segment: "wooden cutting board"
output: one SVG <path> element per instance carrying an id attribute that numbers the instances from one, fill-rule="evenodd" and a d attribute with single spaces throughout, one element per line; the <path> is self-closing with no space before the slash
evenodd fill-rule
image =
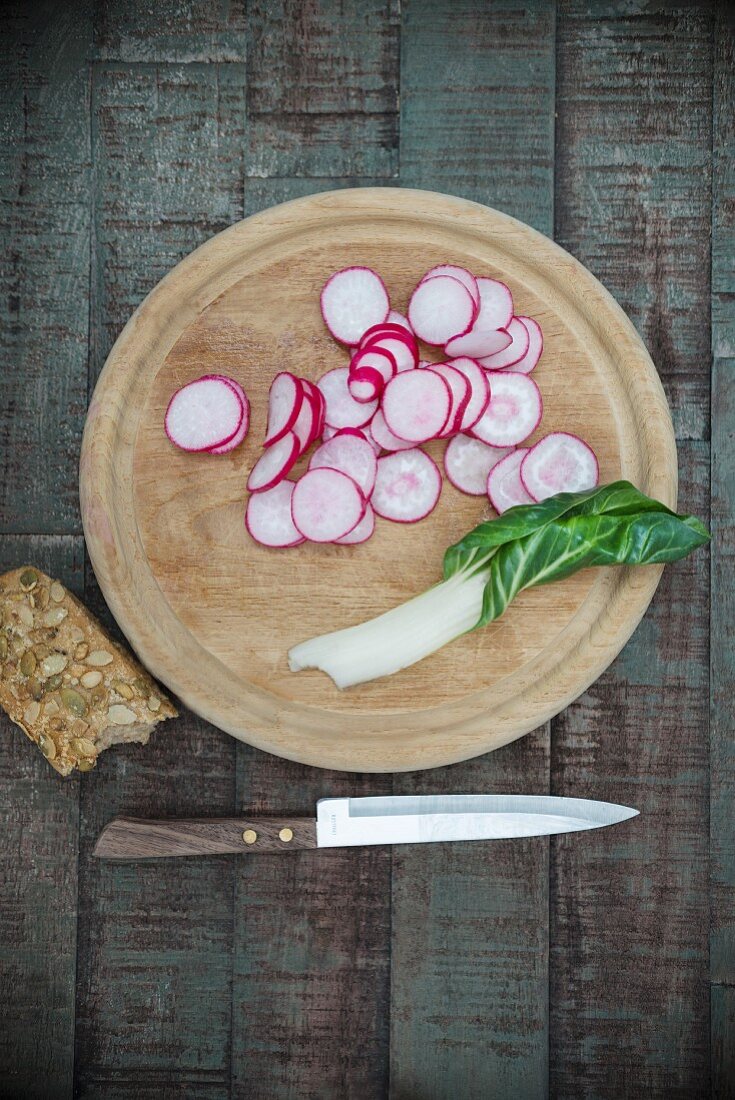
<path id="1" fill-rule="evenodd" d="M 384 276 L 395 307 L 404 311 L 412 288 L 429 266 L 448 261 L 509 283 L 517 312 L 539 319 L 546 343 L 535 375 L 544 399 L 544 419 L 532 440 L 551 430 L 566 429 L 584 436 L 598 454 L 602 483 L 624 477 L 672 507 L 676 500 L 676 452 L 669 412 L 655 368 L 631 323 L 604 288 L 566 252 L 524 224 L 479 204 L 428 192 L 382 188 L 323 193 L 276 207 L 235 225 L 200 247 L 163 279 L 133 315 L 109 356 L 90 404 L 79 470 L 84 527 L 93 566 L 110 607 L 142 662 L 193 710 L 231 734 L 268 751 L 314 765 L 356 771 L 408 770 L 443 765 L 493 749 L 533 729 L 575 699 L 612 661 L 639 622 L 659 581 L 661 568 L 587 570 L 565 581 L 521 594 L 498 623 L 465 636 L 424 661 L 390 678 L 340 692 L 322 672 L 289 673 L 286 653 L 295 642 L 371 618 L 424 589 L 440 578 L 443 550 L 491 512 L 485 499 L 465 497 L 446 482 L 439 505 L 428 519 L 408 527 L 381 521 L 371 542 L 355 547 L 305 545 L 284 551 L 258 547 L 244 531 L 245 481 L 263 440 L 269 384 L 283 368 L 313 379 L 348 359 L 325 330 L 319 311 L 319 291 L 330 273 L 352 263 L 372 266 Z M 252 419 L 247 443 L 227 456 L 184 454 L 169 444 L 162 427 L 165 408 L 174 389 L 206 372 L 224 372 L 239 380 L 251 399 Z M 428 447 L 439 458 L 444 445 Z"/>

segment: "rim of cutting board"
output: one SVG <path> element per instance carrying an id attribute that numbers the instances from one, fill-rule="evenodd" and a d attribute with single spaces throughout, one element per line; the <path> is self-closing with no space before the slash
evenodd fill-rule
<path id="1" fill-rule="evenodd" d="M 192 252 L 161 280 L 132 315 L 112 349 L 95 388 L 85 424 L 80 463 L 80 493 L 85 536 L 95 574 L 112 613 L 144 665 L 194 712 L 236 737 L 266 751 L 310 765 L 347 771 L 407 771 L 447 765 L 485 753 L 528 733 L 572 702 L 608 667 L 638 625 L 657 587 L 663 569 L 606 569 L 608 598 L 603 610 L 576 641 L 566 671 L 558 660 L 529 681 L 522 695 L 492 707 L 492 730 L 488 730 L 489 688 L 473 694 L 463 716 L 461 700 L 442 716 L 443 706 L 418 711 L 430 726 L 452 736 L 450 746 L 437 736 L 418 752 L 413 744 L 404 752 L 399 744 L 370 746 L 370 716 L 334 714 L 316 706 L 284 701 L 244 682 L 207 651 L 181 622 L 167 602 L 148 563 L 135 519 L 132 484 L 132 460 L 143 403 L 125 402 L 124 394 L 142 374 L 152 380 L 179 336 L 205 308 L 238 279 L 238 258 L 282 237 L 317 229 L 326 219 L 357 223 L 373 218 L 415 220 L 425 228 L 433 223 L 471 236 L 492 234 L 493 245 L 519 257 L 546 287 L 552 267 L 560 295 L 584 316 L 605 343 L 613 330 L 620 349 L 616 364 L 648 461 L 639 488 L 675 508 L 677 489 L 676 445 L 669 410 L 659 376 L 633 324 L 598 280 L 567 252 L 532 228 L 501 212 L 464 199 L 416 189 L 360 188 L 318 193 L 272 207 L 231 226 Z M 353 734 L 364 728 L 365 738 L 359 749 L 335 736 L 347 720 Z M 202 672 L 197 683 L 182 671 L 194 666 Z M 555 687 L 553 703 L 543 689 L 552 677 Z"/>

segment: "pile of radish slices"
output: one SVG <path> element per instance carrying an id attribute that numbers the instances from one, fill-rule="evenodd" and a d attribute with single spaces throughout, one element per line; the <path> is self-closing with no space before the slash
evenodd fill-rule
<path id="1" fill-rule="evenodd" d="M 440 498 L 443 478 L 434 460 L 420 446 L 434 440 L 448 440 L 443 465 L 449 481 L 464 494 L 487 495 L 497 513 L 562 492 L 593 488 L 598 482 L 598 464 L 592 449 L 574 434 L 554 431 L 529 448 L 522 445 L 541 423 L 543 405 L 540 391 L 531 376 L 544 348 L 541 327 L 533 318 L 514 314 L 512 294 L 504 283 L 447 263 L 429 270 L 412 293 L 406 316 L 393 310 L 383 280 L 368 267 L 351 267 L 333 274 L 321 291 L 321 312 L 331 335 L 350 350 L 349 364 L 326 371 L 316 385 L 285 370 L 271 384 L 264 449 L 248 478 L 247 529 L 255 540 L 269 547 L 289 547 L 305 541 L 358 545 L 372 536 L 376 517 L 413 524 L 431 513 Z M 247 401 L 238 384 L 221 376 L 205 376 L 174 394 L 166 416 L 168 438 L 186 449 L 224 453 L 245 438 Z M 290 470 L 315 443 L 306 472 L 296 480 L 289 479 Z M 420 343 L 444 350 L 441 363 L 421 358 Z"/>

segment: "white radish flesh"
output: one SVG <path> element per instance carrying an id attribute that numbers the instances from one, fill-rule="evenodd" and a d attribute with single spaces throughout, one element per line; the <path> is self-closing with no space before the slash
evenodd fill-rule
<path id="1" fill-rule="evenodd" d="M 304 537 L 312 541 L 321 543 L 334 541 L 349 533 L 361 520 L 366 509 L 366 501 L 356 482 L 342 471 L 326 468 L 308 470 L 296 483 L 291 502 L 291 509 L 294 524 Z"/>
<path id="2" fill-rule="evenodd" d="M 382 377 L 384 386 L 397 372 L 397 365 L 395 357 L 390 350 L 386 350 L 373 344 L 369 344 L 353 356 L 349 368 L 351 374 L 363 367 L 368 367 L 378 372 Z"/>
<path id="3" fill-rule="evenodd" d="M 268 417 L 266 434 L 264 444 L 267 446 L 284 436 L 293 426 L 299 414 L 304 398 L 304 389 L 299 379 L 289 372 L 281 372 L 275 378 L 270 388 L 268 403 Z"/>
<path id="4" fill-rule="evenodd" d="M 476 317 L 476 305 L 467 287 L 451 276 L 437 276 L 420 283 L 414 291 L 409 304 L 408 315 L 412 328 L 419 338 L 432 345 L 444 345 L 454 338 L 469 331 Z"/>
<path id="5" fill-rule="evenodd" d="M 387 425 L 391 432 L 401 438 L 414 443 L 423 442 L 439 436 L 446 426 L 451 411 L 451 390 L 443 377 L 428 369 L 403 372 L 392 379 L 384 391 L 382 402 L 382 410 Z"/>
<path id="6" fill-rule="evenodd" d="M 362 404 L 373 402 L 378 399 L 384 388 L 385 383 L 382 374 L 373 368 L 369 367 L 360 367 L 355 370 L 350 370 L 348 378 L 348 386 L 351 396 L 358 402 Z"/>
<path id="7" fill-rule="evenodd" d="M 416 344 L 397 336 L 392 337 L 386 334 L 372 339 L 363 347 L 365 351 L 385 351 L 392 357 L 396 365 L 396 369 L 394 373 L 414 368 L 418 361 L 418 350 Z"/>
<path id="8" fill-rule="evenodd" d="M 303 542 L 304 538 L 294 525 L 291 513 L 291 505 L 294 483 L 285 479 L 269 490 L 251 495 L 246 510 L 245 525 L 252 538 L 259 543 L 268 547 L 288 547 L 295 546 Z"/>
<path id="9" fill-rule="evenodd" d="M 386 423 L 382 410 L 379 409 L 370 423 L 370 431 L 376 443 L 380 448 L 390 452 L 394 452 L 413 448 L 416 443 L 401 439 L 391 432 Z"/>
<path id="10" fill-rule="evenodd" d="M 593 488 L 598 484 L 599 468 L 596 456 L 590 447 L 577 436 L 563 432 L 554 432 L 546 436 L 531 448 L 525 457 L 519 472 L 524 487 L 534 501 L 542 501 L 559 492 L 577 492 Z"/>
<path id="11" fill-rule="evenodd" d="M 506 330 L 511 337 L 511 342 L 504 350 L 489 356 L 478 357 L 480 364 L 487 370 L 499 370 L 512 365 L 523 359 L 529 349 L 530 339 L 529 332 L 525 325 L 515 316 L 509 324 Z"/>
<path id="12" fill-rule="evenodd" d="M 505 512 L 508 508 L 519 505 L 533 503 L 533 499 L 524 488 L 520 475 L 520 467 L 528 452 L 529 448 L 520 448 L 510 453 L 490 470 L 487 483 L 487 492 L 491 504 L 498 514 Z"/>
<path id="13" fill-rule="evenodd" d="M 458 431 L 471 395 L 471 385 L 466 375 L 455 369 L 451 364 L 442 363 L 433 364 L 428 368 L 441 376 L 447 383 L 451 391 L 452 399 L 450 414 L 444 429 L 441 435 L 446 436 Z"/>
<path id="14" fill-rule="evenodd" d="M 375 418 L 378 414 L 377 412 L 370 423 L 355 431 L 360 432 L 367 440 L 376 455 L 379 455 L 381 450 L 381 446 L 374 437 L 372 428 Z"/>
<path id="15" fill-rule="evenodd" d="M 334 540 L 336 544 L 343 545 L 356 545 L 366 542 L 373 535 L 375 528 L 375 513 L 369 503 L 362 518 L 352 530 L 340 538 Z"/>
<path id="16" fill-rule="evenodd" d="M 208 453 L 216 455 L 229 453 L 235 450 L 246 438 L 249 426 L 249 404 L 246 408 L 241 425 L 233 438 L 226 443 L 218 447 L 213 447 L 209 449 Z"/>
<path id="17" fill-rule="evenodd" d="M 324 443 L 315 451 L 309 462 L 309 470 L 325 467 L 339 470 L 351 477 L 359 486 L 364 496 L 369 498 L 374 489 L 377 471 L 377 459 L 373 448 L 364 436 L 343 432 Z"/>
<path id="18" fill-rule="evenodd" d="M 315 437 L 315 430 L 318 425 L 316 419 L 315 404 L 310 395 L 306 394 L 298 416 L 291 431 L 299 441 L 300 453 L 304 453 L 308 448 Z"/>
<path id="19" fill-rule="evenodd" d="M 500 329 L 488 328 L 477 322 L 467 335 L 460 336 L 448 342 L 445 346 L 444 351 L 449 357 L 464 356 L 478 358 L 493 355 L 504 351 L 512 342 L 512 338 L 506 330 Z"/>
<path id="20" fill-rule="evenodd" d="M 460 434 L 450 440 L 444 455 L 444 468 L 449 481 L 460 491 L 469 495 L 483 496 L 487 493 L 488 475 L 494 466 L 515 449 L 492 447 L 468 435 Z"/>
<path id="21" fill-rule="evenodd" d="M 407 332 L 413 335 L 413 331 L 407 318 L 398 311 L 391 309 L 387 318 L 387 323 L 396 324 L 406 329 Z"/>
<path id="22" fill-rule="evenodd" d="M 492 446 L 512 446 L 523 442 L 534 430 L 541 420 L 543 408 L 541 394 L 535 382 L 529 376 L 502 371 L 489 373 L 490 401 L 484 414 L 471 430 L 475 437 Z"/>
<path id="23" fill-rule="evenodd" d="M 466 269 L 458 266 L 447 264 L 436 266 L 427 272 L 421 281 L 424 282 L 431 278 L 442 276 L 449 276 L 454 278 L 465 286 L 470 293 L 474 301 L 476 310 L 479 310 L 480 304 L 480 294 L 477 281 L 474 275 Z"/>
<path id="24" fill-rule="evenodd" d="M 504 329 L 510 324 L 513 316 L 513 301 L 510 289 L 501 281 L 479 276 L 476 280 L 480 297 L 480 308 L 478 319 L 485 326 L 489 328 Z"/>
<path id="25" fill-rule="evenodd" d="M 537 321 L 530 317 L 517 316 L 517 320 L 521 322 L 527 330 L 529 335 L 529 346 L 525 355 L 518 361 L 507 368 L 511 372 L 528 374 L 535 369 L 543 350 L 543 336 L 541 328 Z"/>
<path id="26" fill-rule="evenodd" d="M 236 435 L 246 414 L 245 407 L 234 387 L 221 377 L 206 376 L 182 387 L 171 398 L 165 416 L 165 431 L 171 442 L 183 450 L 190 452 L 199 452 L 226 445 Z"/>
<path id="27" fill-rule="evenodd" d="M 318 387 L 326 400 L 325 422 L 335 428 L 360 427 L 369 421 L 377 408 L 377 401 L 363 403 L 356 401 L 351 395 L 348 387 L 349 367 L 334 369 L 326 373 L 318 382 Z"/>
<path id="28" fill-rule="evenodd" d="M 251 471 L 246 487 L 253 493 L 265 491 L 273 487 L 285 478 L 299 457 L 302 449 L 298 438 L 293 431 L 289 433 L 268 447 L 260 457 Z"/>
<path id="29" fill-rule="evenodd" d="M 371 501 L 374 510 L 379 516 L 397 522 L 410 523 L 420 521 L 433 510 L 440 497 L 442 481 L 440 472 L 433 460 L 422 450 L 412 449 L 384 456 L 378 460 L 377 478 Z"/>
<path id="30" fill-rule="evenodd" d="M 321 309 L 324 320 L 331 334 L 339 341 L 349 345 L 356 345 L 367 328 L 386 320 L 390 309 L 389 298 L 383 281 L 374 271 L 365 267 L 350 267 L 334 274 L 327 282 L 321 292 Z"/>
<path id="31" fill-rule="evenodd" d="M 470 385 L 470 397 L 463 414 L 460 430 L 466 432 L 479 420 L 485 411 L 490 401 L 490 387 L 486 373 L 474 359 L 464 356 L 451 360 L 451 366 L 465 375 Z"/>

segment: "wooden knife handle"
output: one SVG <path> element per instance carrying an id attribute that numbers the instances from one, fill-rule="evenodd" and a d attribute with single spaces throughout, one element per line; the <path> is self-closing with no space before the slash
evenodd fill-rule
<path id="1" fill-rule="evenodd" d="M 275 852 L 317 848 L 316 819 L 284 816 L 279 818 L 271 817 L 203 819 L 169 819 L 151 820 L 121 817 L 114 818 L 103 830 L 97 842 L 93 853 L 96 857 L 119 860 L 134 860 L 180 856 L 212 855 L 230 853 Z"/>

